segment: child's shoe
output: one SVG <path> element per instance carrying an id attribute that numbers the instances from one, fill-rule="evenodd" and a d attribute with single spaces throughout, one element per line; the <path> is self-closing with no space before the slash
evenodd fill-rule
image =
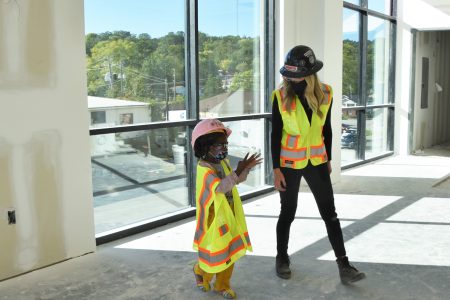
<path id="1" fill-rule="evenodd" d="M 208 282 L 204 282 L 203 277 L 202 275 L 196 273 L 195 270 L 195 265 L 194 264 L 193 271 L 196 281 L 197 288 L 203 292 L 207 292 L 211 290 L 210 285 Z"/>
<path id="2" fill-rule="evenodd" d="M 236 293 L 231 289 L 224 289 L 226 290 L 219 291 L 215 291 L 215 292 L 220 294 L 224 297 L 222 298 L 229 299 L 235 299 L 236 297 Z"/>

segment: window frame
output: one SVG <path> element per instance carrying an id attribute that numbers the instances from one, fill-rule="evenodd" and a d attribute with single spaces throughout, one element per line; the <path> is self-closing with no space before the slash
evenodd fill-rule
<path id="1" fill-rule="evenodd" d="M 387 142 L 388 148 L 386 152 L 380 155 L 366 159 L 366 134 L 367 110 L 378 108 L 387 108 L 388 112 L 388 124 L 393 125 L 395 117 L 395 84 L 394 86 L 395 78 L 396 29 L 397 23 L 397 0 L 390 0 L 390 6 L 391 15 L 387 15 L 373 10 L 368 9 L 368 0 L 361 0 L 361 5 L 357 5 L 344 1 L 343 4 L 343 9 L 348 9 L 359 13 L 359 25 L 360 53 L 361 57 L 359 69 L 359 103 L 353 107 L 342 107 L 342 112 L 347 111 L 356 110 L 357 116 L 357 139 L 356 160 L 350 163 L 343 165 L 341 163 L 341 169 L 346 169 L 393 154 L 394 134 L 393 126 L 389 126 L 387 137 Z M 368 104 L 366 95 L 367 93 L 367 65 L 368 33 L 368 17 L 375 17 L 390 22 L 390 30 L 388 39 L 390 44 L 389 55 L 390 67 L 388 71 L 388 99 L 387 103 L 381 104 Z"/>
<path id="2" fill-rule="evenodd" d="M 89 132 L 90 136 L 124 132 L 128 132 L 185 126 L 187 129 L 187 145 L 190 145 L 192 130 L 200 119 L 199 104 L 199 66 L 198 51 L 199 47 L 198 30 L 198 0 L 185 0 L 185 79 L 187 83 L 186 102 L 187 119 L 180 121 L 165 121 L 125 125 L 118 125 L 99 128 L 90 128 Z M 96 234 L 96 240 L 97 245 L 112 241 L 133 234 L 149 230 L 170 222 L 174 222 L 195 215 L 195 159 L 191 148 L 187 147 L 186 171 L 190 209 L 145 223 L 141 222 L 138 226 L 119 231 L 112 231 L 106 234 Z M 261 42 L 265 48 L 264 56 L 260 58 L 264 60 L 265 74 L 265 78 L 261 81 L 264 86 L 261 97 L 268 100 L 275 85 L 275 0 L 261 0 L 261 8 L 264 13 L 264 18 L 260 21 L 264 22 L 264 28 L 261 32 Z M 271 115 L 269 101 L 264 101 L 263 112 L 253 114 L 219 117 L 217 118 L 223 122 L 261 119 L 265 119 L 264 157 L 270 157 L 269 135 Z M 251 192 L 242 194 L 241 198 L 245 200 L 272 191 L 274 187 L 264 187 Z M 264 159 L 265 184 L 271 184 L 271 163 L 269 159 Z"/>

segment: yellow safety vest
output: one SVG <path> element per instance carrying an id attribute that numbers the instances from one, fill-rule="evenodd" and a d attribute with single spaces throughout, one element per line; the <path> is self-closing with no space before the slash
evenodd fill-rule
<path id="1" fill-rule="evenodd" d="M 281 143 L 280 162 L 281 167 L 300 169 L 306 167 L 309 160 L 313 166 L 324 163 L 328 161 L 325 145 L 323 139 L 323 127 L 333 96 L 333 92 L 331 86 L 323 84 L 322 89 L 327 99 L 326 103 L 321 105 L 319 109 L 323 112 L 323 116 L 322 120 L 314 111 L 310 123 L 305 110 L 297 96 L 296 96 L 291 108 L 291 112 L 287 112 L 286 105 L 283 100 L 283 89 L 274 90 L 272 94 L 272 101 L 276 98 L 278 102 L 278 106 L 283 122 L 283 127 Z"/>
<path id="2" fill-rule="evenodd" d="M 215 170 L 198 164 L 197 167 L 196 190 L 196 212 L 197 222 L 193 248 L 198 251 L 199 261 L 199 265 L 201 269 L 209 273 L 217 273 L 226 269 L 241 257 L 245 255 L 246 250 L 252 251 L 252 248 L 247 229 L 242 203 L 236 187 L 233 187 L 232 191 L 234 206 L 234 214 L 229 204 L 224 193 L 215 193 L 220 180 Z M 231 170 L 228 159 L 224 159 L 221 163 L 226 175 L 230 174 Z M 214 218 L 209 227 L 208 225 L 209 211 L 211 204 L 214 204 Z"/>

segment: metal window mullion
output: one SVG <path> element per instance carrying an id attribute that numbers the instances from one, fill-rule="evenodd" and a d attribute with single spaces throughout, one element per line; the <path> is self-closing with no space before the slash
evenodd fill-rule
<path id="1" fill-rule="evenodd" d="M 389 34 L 390 42 L 389 57 L 388 86 L 388 103 L 395 103 L 395 71 L 396 59 L 395 55 L 396 51 L 396 25 L 392 23 L 390 23 L 390 36 Z"/>
<path id="2" fill-rule="evenodd" d="M 368 34 L 368 17 L 367 13 L 361 13 L 360 36 L 361 44 L 360 51 L 361 51 L 360 55 L 361 59 L 360 66 L 360 97 L 359 104 L 366 107 L 367 103 L 367 96 L 366 98 L 367 90 L 367 56 L 368 44 L 367 40 Z M 365 134 L 366 120 L 366 109 L 358 112 L 357 120 L 358 136 L 358 142 L 357 155 L 358 159 L 365 160 L 365 148 L 366 138 Z"/>
<path id="3" fill-rule="evenodd" d="M 198 120 L 199 118 L 199 93 L 198 50 L 198 0 L 185 0 L 186 10 L 186 35 L 185 42 L 186 46 L 185 55 L 185 62 L 186 68 L 185 73 L 187 85 L 187 97 L 188 101 L 187 106 L 187 114 L 188 118 Z"/>
<path id="4" fill-rule="evenodd" d="M 380 12 L 371 10 L 367 10 L 367 14 L 371 16 L 373 16 L 384 20 L 395 21 L 396 21 L 395 17 L 388 15 L 385 14 Z"/>
<path id="5" fill-rule="evenodd" d="M 387 144 L 387 150 L 393 151 L 394 147 L 394 139 L 395 117 L 395 79 L 396 71 L 395 73 L 396 59 L 395 55 L 396 51 L 396 24 L 391 22 L 389 27 L 390 29 L 390 47 L 389 52 L 390 50 L 389 62 L 388 67 L 389 65 L 388 86 L 388 103 L 394 105 L 388 109 L 388 126 L 387 131 L 388 129 L 387 136 L 388 139 Z"/>
<path id="6" fill-rule="evenodd" d="M 368 1 L 370 0 L 361 0 L 360 3 L 361 3 L 361 7 L 365 8 L 366 10 L 368 7 Z"/>
<path id="7" fill-rule="evenodd" d="M 187 115 L 189 119 L 199 120 L 199 75 L 198 52 L 198 0 L 185 0 L 185 16 L 186 22 L 185 26 L 186 30 L 185 39 L 186 50 L 185 51 L 185 72 L 187 87 Z M 195 160 L 191 146 L 191 134 L 196 122 L 187 127 L 187 153 L 186 157 L 187 171 L 187 176 L 188 198 L 190 205 L 194 206 L 196 205 L 195 194 L 195 175 L 196 171 L 194 167 Z"/>
<path id="8" fill-rule="evenodd" d="M 274 37 L 275 29 L 275 20 L 274 16 L 275 12 L 275 4 L 274 0 L 265 0 L 265 22 L 264 26 L 265 30 L 264 40 L 265 50 L 265 89 L 264 88 L 265 93 L 264 98 L 268 100 L 275 86 L 275 35 Z M 265 112 L 271 112 L 271 101 L 265 101 Z"/>
<path id="9" fill-rule="evenodd" d="M 264 0 L 265 8 L 264 6 L 265 13 L 264 29 L 265 60 L 264 64 L 265 66 L 265 80 L 264 78 L 265 86 L 263 98 L 266 100 L 264 106 L 265 112 L 271 112 L 271 101 L 269 101 L 272 91 L 275 87 L 275 64 L 276 60 L 275 55 L 275 11 L 276 9 L 275 0 Z M 264 123 L 265 145 L 264 157 L 269 158 L 271 153 L 271 140 L 270 136 L 271 128 L 271 117 L 266 118 Z M 272 178 L 268 175 L 272 173 L 273 167 L 271 161 L 266 158 L 264 162 L 265 180 L 265 184 L 272 185 Z"/>
<path id="10" fill-rule="evenodd" d="M 396 20 L 397 16 L 397 0 L 391 0 L 391 16 L 395 18 Z"/>
<path id="11" fill-rule="evenodd" d="M 393 107 L 388 107 L 387 110 L 388 115 L 387 122 L 388 122 L 387 127 L 388 125 L 387 132 L 387 151 L 393 151 L 394 147 L 394 136 L 395 116 L 395 108 Z"/>

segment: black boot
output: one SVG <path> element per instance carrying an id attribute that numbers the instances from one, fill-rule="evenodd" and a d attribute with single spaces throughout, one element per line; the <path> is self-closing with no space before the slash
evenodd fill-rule
<path id="1" fill-rule="evenodd" d="M 290 263 L 289 256 L 287 255 L 277 255 L 276 260 L 276 270 L 277 276 L 283 279 L 290 279 L 291 277 Z"/>
<path id="2" fill-rule="evenodd" d="M 343 256 L 344 257 L 338 257 L 336 261 L 338 265 L 340 278 L 342 283 L 345 285 L 354 282 L 361 280 L 365 278 L 365 273 L 358 271 L 354 266 L 350 264 L 347 257 Z"/>

